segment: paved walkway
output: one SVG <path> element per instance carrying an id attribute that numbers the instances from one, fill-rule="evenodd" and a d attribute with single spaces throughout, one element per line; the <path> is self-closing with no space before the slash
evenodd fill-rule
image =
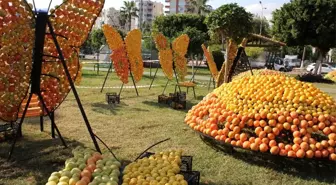
<path id="1" fill-rule="evenodd" d="M 210 72 L 209 70 L 209 75 L 207 76 L 203 76 L 197 75 L 197 74 L 196 72 L 195 79 L 195 80 L 208 81 L 210 80 Z M 166 76 L 162 73 L 164 72 L 159 71 L 158 73 L 157 71 L 157 76 L 163 77 Z M 83 69 L 88 70 L 94 70 L 94 68 L 92 67 L 83 67 Z M 108 70 L 108 68 L 100 68 L 99 71 L 107 72 Z M 152 76 L 154 76 L 156 70 L 154 67 L 152 70 Z M 187 75 L 186 78 L 188 80 L 190 80 L 192 77 L 192 75 Z M 150 72 L 145 71 L 144 74 L 144 75 L 148 75 L 149 77 L 150 73 Z"/>

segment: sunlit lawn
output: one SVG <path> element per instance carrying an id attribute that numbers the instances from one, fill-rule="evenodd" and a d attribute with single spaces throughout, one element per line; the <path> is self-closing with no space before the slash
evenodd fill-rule
<path id="1" fill-rule="evenodd" d="M 154 87 L 150 90 L 146 88 L 139 88 L 140 97 L 136 96 L 134 89 L 123 89 L 121 96 L 121 104 L 114 106 L 107 105 L 105 98 L 105 92 L 119 92 L 119 88 L 106 88 L 102 94 L 99 88 L 78 88 L 82 103 L 95 133 L 99 136 L 114 150 L 118 157 L 124 160 L 132 160 L 147 147 L 156 142 L 166 138 L 172 139 L 155 147 L 152 151 L 160 151 L 175 148 L 182 148 L 186 154 L 194 156 L 193 169 L 201 172 L 201 183 L 221 185 L 230 184 L 256 184 L 260 185 L 271 184 L 331 184 L 336 183 L 335 176 L 335 166 L 323 167 L 317 167 L 312 163 L 305 161 L 299 163 L 293 163 L 285 160 L 286 164 L 281 166 L 279 162 L 242 152 L 232 154 L 214 149 L 201 140 L 183 121 L 187 110 L 175 110 L 165 105 L 157 104 L 158 95 L 162 93 L 166 78 L 158 77 L 154 82 Z M 24 122 L 23 131 L 24 136 L 18 141 L 13 158 L 15 162 L 6 162 L 6 156 L 11 142 L 0 143 L 0 184 L 12 185 L 45 184 L 51 172 L 59 170 L 63 167 L 65 160 L 71 156 L 71 148 L 78 145 L 93 146 L 72 93 L 69 96 L 55 113 L 57 125 L 69 145 L 70 149 L 64 149 L 59 140 L 50 138 L 50 124 L 46 118 L 45 132 L 39 132 L 39 119 L 28 119 Z M 102 71 L 99 76 L 93 71 L 84 71 L 81 86 L 92 87 L 101 87 L 106 73 Z M 187 97 L 188 103 L 188 110 L 208 93 L 208 87 L 198 86 L 196 90 L 197 100 L 194 99 L 190 91 Z M 117 87 L 122 84 L 112 72 L 105 87 Z M 151 79 L 146 75 L 137 85 L 149 85 Z M 172 81 L 165 92 L 170 93 L 174 91 L 174 86 Z M 334 84 L 327 88 L 336 88 Z M 336 91 L 331 95 L 336 98 Z M 326 86 L 317 84 L 317 86 L 325 87 Z M 132 85 L 130 80 L 128 86 Z"/>

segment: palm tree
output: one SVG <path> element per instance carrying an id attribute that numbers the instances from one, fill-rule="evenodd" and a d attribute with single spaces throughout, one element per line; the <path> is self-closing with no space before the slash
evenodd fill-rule
<path id="1" fill-rule="evenodd" d="M 135 2 L 133 1 L 124 1 L 124 6 L 120 8 L 122 9 L 120 10 L 121 18 L 126 20 L 127 22 L 128 20 L 129 28 L 129 32 L 131 29 L 131 22 L 133 17 L 138 17 L 138 14 L 137 14 L 139 10 L 136 6 Z"/>
<path id="2" fill-rule="evenodd" d="M 209 0 L 191 0 L 189 1 L 189 5 L 187 11 L 187 12 L 197 14 L 204 15 L 208 13 L 212 10 L 212 6 L 208 5 Z"/>

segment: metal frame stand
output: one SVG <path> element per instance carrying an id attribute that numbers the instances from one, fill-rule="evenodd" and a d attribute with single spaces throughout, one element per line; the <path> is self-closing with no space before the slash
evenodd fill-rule
<path id="1" fill-rule="evenodd" d="M 154 76 L 149 87 L 149 91 L 150 90 L 152 86 L 156 76 L 159 68 L 157 68 L 155 72 Z"/>
<path id="2" fill-rule="evenodd" d="M 112 61 L 111 63 L 105 78 L 100 92 L 102 92 L 104 88 L 106 82 L 109 74 L 112 69 Z"/>
<path id="3" fill-rule="evenodd" d="M 69 72 L 61 49 L 58 42 L 51 23 L 48 16 L 47 12 L 38 12 L 36 20 L 36 27 L 35 32 L 36 38 L 35 43 L 34 58 L 33 69 L 31 75 L 31 91 L 29 94 L 28 99 L 17 129 L 15 133 L 15 137 L 13 142 L 9 153 L 8 160 L 10 159 L 14 151 L 14 148 L 22 127 L 23 122 L 24 120 L 33 94 L 36 94 L 41 101 L 42 105 L 50 119 L 51 119 L 52 131 L 55 129 L 62 142 L 62 143 L 66 148 L 67 146 L 59 130 L 54 121 L 54 115 L 48 110 L 41 94 L 40 87 L 40 80 L 42 64 L 43 55 L 43 51 L 45 36 L 46 34 L 50 34 L 56 47 L 61 62 L 70 85 L 75 97 L 77 103 L 87 128 L 97 151 L 101 153 L 101 151 L 95 137 L 81 102 L 76 89 Z M 46 26 L 48 26 L 50 33 L 46 33 Z"/>

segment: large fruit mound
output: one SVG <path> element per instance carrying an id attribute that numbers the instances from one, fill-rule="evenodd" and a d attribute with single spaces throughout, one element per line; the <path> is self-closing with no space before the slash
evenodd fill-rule
<path id="1" fill-rule="evenodd" d="M 185 122 L 193 129 L 235 146 L 255 151 L 268 152 L 277 155 L 299 158 L 328 158 L 332 160 L 336 160 L 335 148 L 336 144 L 336 102 L 332 97 L 324 93 L 310 83 L 301 82 L 291 77 L 267 75 L 259 75 L 255 76 L 250 76 L 235 80 L 230 83 L 224 84 L 209 94 L 198 104 L 193 107 L 186 115 Z"/>
<path id="2" fill-rule="evenodd" d="M 253 69 L 252 72 L 254 76 L 259 75 L 275 75 L 286 76 L 286 74 L 279 71 L 272 70 L 266 69 Z M 251 71 L 249 70 L 244 72 L 237 74 L 239 75 L 234 76 L 233 79 L 234 80 L 240 79 L 245 77 L 252 76 Z"/>
<path id="3" fill-rule="evenodd" d="M 327 79 L 331 80 L 335 82 L 336 82 L 336 70 L 334 71 L 332 71 L 325 75 L 324 78 Z"/>

